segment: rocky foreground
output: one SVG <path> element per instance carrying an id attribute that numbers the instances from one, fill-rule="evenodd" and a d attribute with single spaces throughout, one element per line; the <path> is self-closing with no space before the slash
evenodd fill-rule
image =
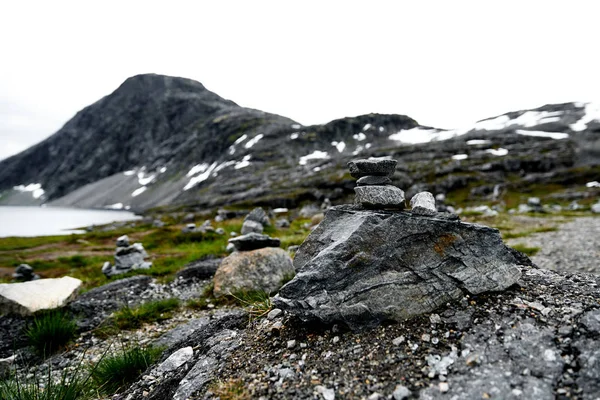
<path id="1" fill-rule="evenodd" d="M 357 179 L 355 205 L 332 206 L 298 249 L 293 259 L 280 247 L 280 240 L 262 233 L 270 222 L 266 213 L 258 208 L 246 215 L 241 234 L 229 239 L 232 254 L 223 259 L 207 259 L 190 263 L 171 283 L 158 283 L 148 276 L 127 277 L 87 291 L 63 308 L 77 319 L 78 336 L 73 346 L 45 360 L 31 351 L 22 338 L 30 317 L 12 314 L 0 318 L 0 372 L 12 363 L 12 372 L 25 381 L 50 370 L 53 377 L 94 363 L 126 344 L 160 347 L 162 354 L 137 380 L 109 398 L 116 400 L 169 399 L 333 399 L 337 398 L 366 399 L 596 399 L 600 398 L 600 275 L 552 271 L 538 267 L 525 255 L 505 245 L 497 229 L 463 221 L 455 214 L 437 210 L 433 194 L 423 191 L 412 196 L 408 211 L 403 190 L 389 183 L 396 164 L 395 160 L 358 160 L 349 164 L 351 175 Z M 137 326 L 113 325 L 114 312 L 157 299 L 196 300 L 171 315 Z M 126 235 L 117 240 L 115 268 L 103 267 L 103 272 L 120 273 L 144 262 L 140 243 L 130 246 Z M 50 283 L 51 278 L 0 286 L 0 299 L 9 300 L 7 289 Z M 595 260 L 586 255 L 595 248 L 585 251 L 586 258 L 574 258 L 577 268 L 588 268 Z M 244 295 L 263 292 L 278 295 L 245 301 Z M 556 238 L 561 230 L 546 232 Z M 223 300 L 232 296 L 238 303 Z"/>
<path id="2" fill-rule="evenodd" d="M 18 351 L 18 369 L 24 375 L 52 366 L 57 371 L 76 367 L 80 360 L 96 361 L 109 345 L 124 341 L 137 341 L 143 344 L 156 343 L 167 347 L 158 363 L 145 372 L 139 381 L 114 399 L 214 399 L 240 392 L 239 398 L 394 398 L 496 398 L 539 399 L 560 398 L 593 399 L 600 397 L 600 279 L 597 275 L 558 273 L 532 266 L 521 266 L 521 279 L 503 292 L 463 296 L 457 301 L 443 305 L 431 313 L 400 323 L 388 323 L 366 331 L 352 332 L 342 325 L 308 324 L 277 310 L 272 310 L 267 317 L 251 320 L 244 310 L 230 307 L 178 312 L 171 320 L 144 326 L 139 330 L 121 332 L 118 337 L 99 339 L 91 332 L 125 301 L 133 304 L 152 299 L 176 297 L 187 299 L 195 296 L 211 283 L 205 274 L 216 269 L 216 260 L 189 268 L 197 274 L 185 273 L 171 284 L 161 285 L 144 276 L 123 279 L 87 292 L 68 306 L 78 316 L 81 335 L 75 346 L 35 367 L 30 366 L 42 362 L 25 348 Z M 12 354 L 24 323 L 20 317 L 1 317 L 0 322 L 0 358 Z"/>

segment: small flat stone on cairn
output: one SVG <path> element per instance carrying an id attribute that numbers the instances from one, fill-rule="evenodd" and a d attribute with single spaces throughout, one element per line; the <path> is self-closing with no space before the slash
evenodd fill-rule
<path id="1" fill-rule="evenodd" d="M 424 191 L 425 192 L 420 192 L 413 196 L 410 202 L 410 205 L 413 211 L 422 211 L 424 210 L 433 212 L 437 212 L 435 199 L 432 193 Z"/>
<path id="2" fill-rule="evenodd" d="M 350 172 L 351 176 L 358 179 L 367 176 L 383 176 L 390 177 L 394 173 L 397 162 L 396 160 L 388 159 L 361 159 L 359 160 L 353 160 L 347 164 Z"/>
<path id="3" fill-rule="evenodd" d="M 118 237 L 116 243 L 116 247 L 128 247 L 129 245 L 129 239 L 127 235 L 125 235 Z"/>
<path id="4" fill-rule="evenodd" d="M 237 251 L 247 251 L 254 250 L 266 247 L 280 247 L 280 239 L 276 238 L 272 238 L 267 235 L 256 233 L 248 233 L 250 234 L 243 235 L 230 239 L 228 243 L 232 243 L 235 247 Z"/>

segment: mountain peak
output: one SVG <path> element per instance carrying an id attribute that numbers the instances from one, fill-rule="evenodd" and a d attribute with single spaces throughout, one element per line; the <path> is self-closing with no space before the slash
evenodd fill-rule
<path id="1" fill-rule="evenodd" d="M 191 79 L 150 73 L 146 74 L 140 74 L 128 78 L 116 89 L 115 93 L 120 92 L 130 93 L 143 92 L 159 92 L 174 89 L 195 92 L 200 92 L 209 91 L 201 83 Z"/>

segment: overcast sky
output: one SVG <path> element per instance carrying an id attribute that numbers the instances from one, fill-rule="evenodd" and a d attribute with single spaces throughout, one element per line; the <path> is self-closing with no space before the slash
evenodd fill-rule
<path id="1" fill-rule="evenodd" d="M 598 52 L 600 1 L 506 1 L 322 1 L 163 1 L 29 1 L 0 2 L 0 160 L 50 136 L 81 109 L 113 91 L 129 76 L 151 72 L 191 78 L 200 81 L 210 90 L 241 105 L 287 116 L 303 124 L 325 123 L 333 119 L 372 112 L 406 114 L 422 124 L 443 128 L 461 128 L 481 119 L 515 110 L 566 101 L 600 101 L 600 56 Z"/>

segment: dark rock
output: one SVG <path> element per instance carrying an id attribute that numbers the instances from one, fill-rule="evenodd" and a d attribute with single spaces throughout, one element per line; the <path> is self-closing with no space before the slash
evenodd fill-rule
<path id="1" fill-rule="evenodd" d="M 177 327 L 160 337 L 154 344 L 158 346 L 169 346 L 164 352 L 159 365 L 165 363 L 171 355 L 184 348 L 193 347 L 195 350 L 192 358 L 185 357 L 185 361 L 178 367 L 168 371 L 155 368 L 147 373 L 153 372 L 157 373 L 155 384 L 149 388 L 144 377 L 131 385 L 122 393 L 114 396 L 114 400 L 156 400 L 173 399 L 181 400 L 189 398 L 193 395 L 206 389 L 207 385 L 214 380 L 216 374 L 228 360 L 232 353 L 240 344 L 240 338 L 239 331 L 247 324 L 248 318 L 246 313 L 239 310 L 222 312 L 218 311 L 211 317 L 206 317 L 192 320 L 188 323 Z"/>
<path id="2" fill-rule="evenodd" d="M 400 189 L 394 186 L 359 186 L 354 188 L 356 195 L 355 202 L 367 208 L 388 209 L 404 209 L 405 205 L 405 201 L 404 192 Z"/>
<path id="3" fill-rule="evenodd" d="M 392 181 L 389 177 L 385 176 L 373 176 L 369 175 L 371 176 L 366 176 L 362 177 L 357 180 L 357 185 L 360 186 L 368 186 L 372 185 L 379 186 L 391 185 Z"/>
<path id="4" fill-rule="evenodd" d="M 343 207 L 333 207 L 327 213 L 324 221 L 309 235 L 296 254 L 294 264 L 297 274 L 295 278 L 284 286 L 274 300 L 274 305 L 306 320 L 317 319 L 325 323 L 340 321 L 355 329 L 376 325 L 384 320 L 402 320 L 431 311 L 449 301 L 461 298 L 464 294 L 503 290 L 517 282 L 521 274 L 518 260 L 503 243 L 497 230 L 483 226 L 438 218 L 414 215 L 408 212 L 358 211 Z"/>
<path id="5" fill-rule="evenodd" d="M 139 302 L 139 294 L 146 290 L 152 281 L 152 277 L 140 275 L 128 278 L 121 279 L 90 290 L 82 294 L 66 307 L 69 311 L 78 316 L 77 323 L 80 329 L 84 331 L 89 331 L 97 326 L 112 312 L 120 308 L 125 304 L 135 304 Z"/>
<path id="6" fill-rule="evenodd" d="M 238 251 L 247 251 L 254 250 L 266 247 L 280 247 L 280 239 L 276 238 L 272 238 L 266 235 L 261 234 L 257 233 L 249 233 L 249 234 L 238 236 L 229 240 L 229 243 L 232 243 Z"/>
<path id="7" fill-rule="evenodd" d="M 391 177 L 394 173 L 397 162 L 396 160 L 386 159 L 363 159 L 351 161 L 347 165 L 352 177 L 356 178 L 360 178 L 368 176 L 378 176 Z"/>
<path id="8" fill-rule="evenodd" d="M 265 292 L 271 294 L 276 293 L 286 281 L 294 275 L 294 270 L 290 256 L 284 249 L 268 247 L 251 251 L 235 252 L 224 259 L 215 273 L 213 294 L 217 297 L 242 292 Z"/>
<path id="9" fill-rule="evenodd" d="M 216 271 L 222 260 L 223 259 L 219 258 L 215 259 L 205 259 L 191 262 L 187 264 L 184 268 L 177 272 L 176 277 L 186 280 L 190 280 L 194 279 L 199 280 L 204 280 L 209 279 L 213 277 Z"/>
<path id="10" fill-rule="evenodd" d="M 23 282 L 40 279 L 39 275 L 34 273 L 34 269 L 27 264 L 20 264 L 15 270 L 12 276 L 13 276 L 14 280 L 19 282 Z"/>

